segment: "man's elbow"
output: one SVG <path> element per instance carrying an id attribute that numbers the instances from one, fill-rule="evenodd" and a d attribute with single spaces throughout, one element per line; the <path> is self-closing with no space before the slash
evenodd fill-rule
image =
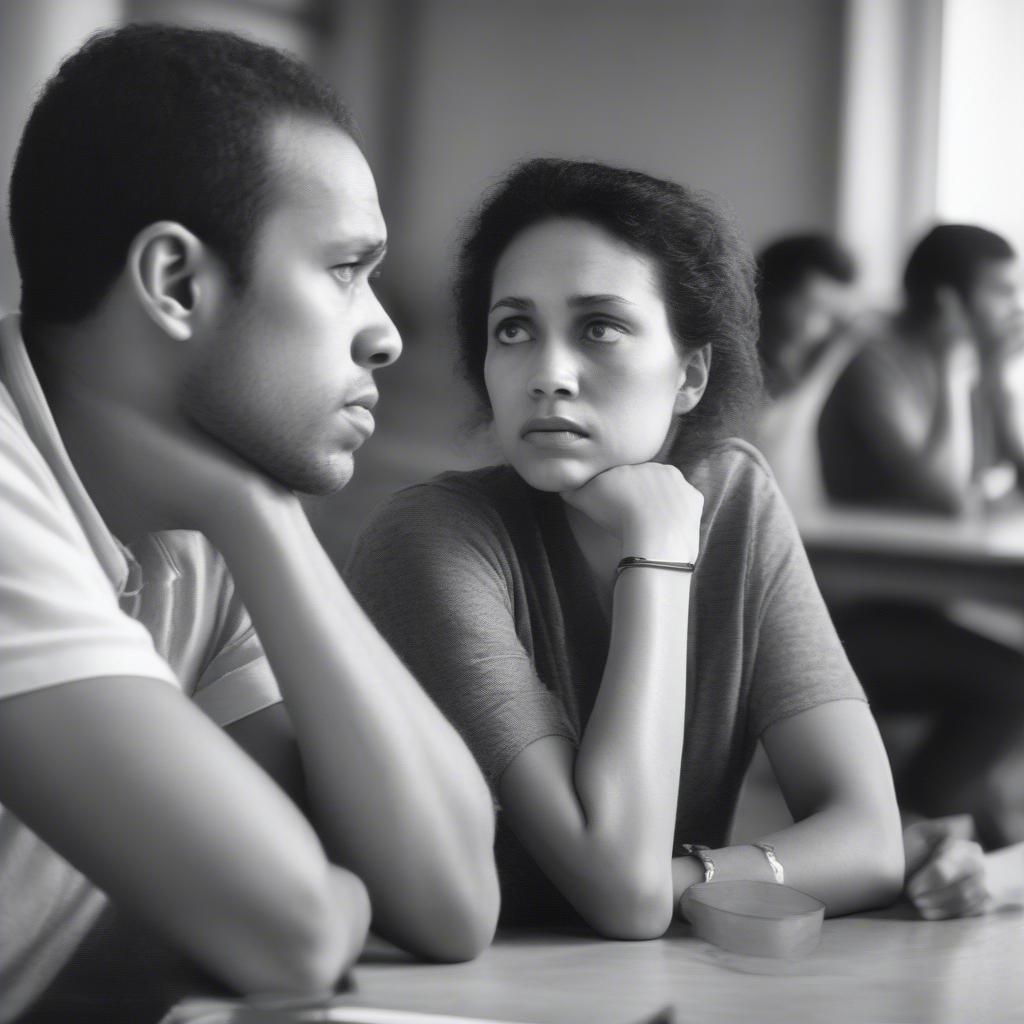
<path id="1" fill-rule="evenodd" d="M 357 877 L 342 869 L 331 867 L 327 885 L 296 898 L 291 919 L 278 930 L 266 936 L 260 952 L 254 957 L 237 986 L 245 995 L 275 993 L 294 995 L 316 995 L 333 990 L 342 974 L 349 968 L 361 951 L 369 927 L 370 905 L 366 888 Z"/>

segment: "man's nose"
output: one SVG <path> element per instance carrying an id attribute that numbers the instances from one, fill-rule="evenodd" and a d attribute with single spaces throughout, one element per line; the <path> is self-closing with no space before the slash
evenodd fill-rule
<path id="1" fill-rule="evenodd" d="M 365 325 L 356 333 L 353 343 L 353 360 L 357 365 L 370 370 L 380 369 L 394 363 L 402 353 L 402 340 L 393 322 L 375 295 L 371 294 L 369 310 Z"/>
<path id="2" fill-rule="evenodd" d="M 579 394 L 578 367 L 571 351 L 568 346 L 556 341 L 544 341 L 537 346 L 537 352 L 528 385 L 531 396 L 536 398 L 555 397 L 573 398 Z"/>

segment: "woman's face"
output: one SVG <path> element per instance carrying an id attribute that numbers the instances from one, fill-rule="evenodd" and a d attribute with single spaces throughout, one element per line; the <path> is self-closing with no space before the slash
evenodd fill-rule
<path id="1" fill-rule="evenodd" d="M 484 372 L 497 438 L 506 459 L 529 485 L 544 491 L 574 490 L 611 466 L 649 462 L 662 450 L 676 409 L 689 408 L 700 398 L 680 394 L 691 361 L 703 362 L 704 353 L 681 353 L 673 340 L 653 261 L 602 229 L 579 219 L 556 219 L 533 225 L 515 237 L 499 259 L 493 276 Z"/>

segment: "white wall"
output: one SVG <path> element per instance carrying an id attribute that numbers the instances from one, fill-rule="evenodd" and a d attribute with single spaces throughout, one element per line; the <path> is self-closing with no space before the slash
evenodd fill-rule
<path id="1" fill-rule="evenodd" d="M 403 100 L 390 109 L 409 126 L 409 136 L 396 159 L 402 166 L 380 166 L 395 242 L 391 267 L 420 309 L 434 305 L 446 286 L 449 250 L 455 227 L 484 189 L 514 161 L 537 154 L 587 157 L 633 166 L 717 191 L 734 207 L 752 242 L 797 227 L 834 228 L 838 105 L 843 4 L 838 0 L 590 0 L 432 0 L 401 6 L 408 16 L 395 21 L 400 38 L 378 51 L 376 75 L 387 81 L 399 76 L 405 83 Z M 333 76 L 365 121 L 372 158 L 383 126 L 379 109 L 361 108 L 367 70 L 356 71 L 352 53 L 373 14 L 389 4 L 348 2 L 349 50 L 339 52 Z"/>
<path id="2" fill-rule="evenodd" d="M 1019 252 L 1024 253 L 1024 4 L 1019 0 L 946 0 L 946 29 L 943 42 L 942 109 L 939 126 L 937 211 L 940 219 L 981 224 L 1010 238 Z"/>

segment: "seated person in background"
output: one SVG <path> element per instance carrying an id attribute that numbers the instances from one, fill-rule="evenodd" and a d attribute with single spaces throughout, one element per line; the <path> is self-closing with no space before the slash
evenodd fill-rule
<path id="1" fill-rule="evenodd" d="M 765 248 L 758 257 L 758 296 L 760 320 L 758 347 L 764 367 L 767 389 L 772 400 L 759 417 L 756 439 L 798 521 L 826 503 L 817 456 L 817 433 L 819 416 L 835 382 L 856 350 L 860 335 L 849 329 L 855 307 L 856 266 L 852 257 L 835 239 L 819 234 L 785 236 Z"/>
<path id="2" fill-rule="evenodd" d="M 1024 468 L 1024 447 L 1006 385 L 1005 364 L 1024 345 L 1024 310 L 1016 255 L 1004 238 L 982 228 L 968 225 L 940 225 L 928 233 L 911 253 L 904 274 L 905 306 L 849 364 L 822 413 L 819 436 L 824 477 L 829 496 L 841 502 L 896 506 L 954 514 L 966 509 L 993 469 L 1001 476 Z"/>
<path id="3" fill-rule="evenodd" d="M 777 398 L 795 389 L 805 380 L 833 342 L 842 335 L 855 314 L 856 299 L 854 289 L 858 270 L 852 255 L 833 238 L 820 234 L 804 234 L 783 237 L 765 247 L 757 257 L 757 293 L 760 317 L 758 347 L 764 366 L 766 387 L 771 397 Z"/>
<path id="4" fill-rule="evenodd" d="M 903 879 L 902 843 L 891 775 L 876 727 L 821 601 L 791 517 L 760 454 L 731 435 L 760 394 L 753 262 L 732 225 L 708 200 L 677 184 L 606 165 L 542 159 L 519 165 L 485 201 L 462 246 L 455 285 L 462 361 L 508 463 L 475 472 L 447 474 L 394 495 L 357 539 L 346 574 L 355 595 L 468 741 L 501 803 L 498 854 L 505 921 L 582 921 L 609 938 L 646 939 L 663 934 L 685 889 L 704 878 L 782 880 L 823 899 L 832 915 L 878 906 L 895 899 Z M 725 846 L 741 782 L 760 737 L 797 823 L 763 839 L 764 846 Z"/>
<path id="5" fill-rule="evenodd" d="M 1024 320 L 1014 252 L 1003 238 L 979 227 L 945 224 L 930 231 L 910 255 L 904 277 L 906 305 L 863 346 L 837 384 L 822 414 L 819 435 L 824 478 L 830 497 L 838 501 L 949 513 L 965 511 L 983 483 L 1021 463 L 1001 369 L 1020 344 Z M 973 813 L 984 845 L 992 847 L 1024 839 L 1024 786 L 1018 763 L 1024 736 L 1024 653 L 984 632 L 958 611 L 938 604 L 876 601 L 832 608 L 836 628 L 876 710 L 929 712 L 935 724 L 896 782 L 903 806 L 926 816 Z"/>
<path id="6" fill-rule="evenodd" d="M 382 934 L 426 958 L 465 959 L 487 945 L 498 914 L 491 799 L 470 753 L 355 603 L 318 543 L 293 491 L 326 494 L 347 484 L 355 451 L 372 431 L 376 371 L 397 359 L 401 342 L 370 286 L 387 238 L 371 173 L 355 141 L 351 119 L 328 88 L 290 57 L 232 35 L 150 25 L 98 35 L 65 61 L 38 101 L 24 131 L 10 183 L 10 219 L 22 281 L 21 317 L 4 320 L 0 345 L 0 807 L 0 1020 L 11 1020 L 49 983 L 99 917 L 106 896 L 170 940 L 240 993 L 323 992 L 361 950 L 370 913 Z"/>

